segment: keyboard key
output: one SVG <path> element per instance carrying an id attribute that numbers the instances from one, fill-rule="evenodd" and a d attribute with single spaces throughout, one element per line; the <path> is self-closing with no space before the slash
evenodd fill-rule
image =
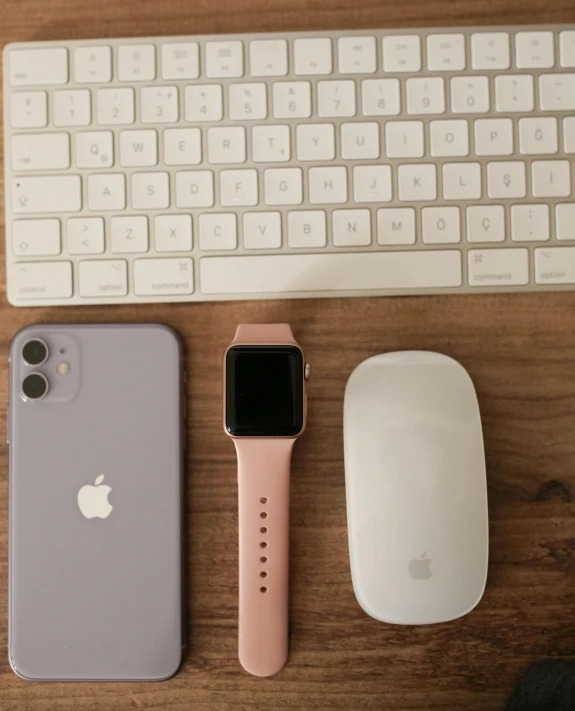
<path id="1" fill-rule="evenodd" d="M 218 41 L 206 43 L 205 47 L 206 59 L 206 76 L 209 78 L 237 78 L 242 77 L 244 73 L 243 58 L 243 46 L 241 42 L 237 41 Z"/>
<path id="2" fill-rule="evenodd" d="M 537 284 L 547 285 L 556 284 L 575 284 L 575 247 L 560 247 L 556 248 L 539 248 L 534 251 L 535 261 L 535 279 Z"/>
<path id="3" fill-rule="evenodd" d="M 400 84 L 398 79 L 368 79 L 361 82 L 361 89 L 362 113 L 366 116 L 388 116 L 397 115 L 401 112 L 400 93 Z"/>
<path id="4" fill-rule="evenodd" d="M 499 75 L 495 77 L 496 110 L 500 112 L 530 112 L 534 110 L 534 81 L 531 75 L 524 74 L 522 75 Z"/>
<path id="5" fill-rule="evenodd" d="M 149 172 L 145 173 L 136 173 L 132 174 L 131 187 L 132 207 L 136 210 L 143 210 L 164 209 L 168 208 L 170 204 L 169 175 L 167 172 Z"/>
<path id="6" fill-rule="evenodd" d="M 473 249 L 468 251 L 468 282 L 471 287 L 484 287 L 495 286 L 500 287 L 518 285 L 525 285 L 529 283 L 529 261 L 528 250 L 523 248 L 516 248 L 512 249 L 493 249 L 481 250 Z"/>
<path id="7" fill-rule="evenodd" d="M 407 164 L 398 166 L 397 180 L 398 186 L 398 197 L 400 201 L 431 201 L 437 199 L 437 189 L 436 166 L 433 164 Z"/>
<path id="8" fill-rule="evenodd" d="M 201 138 L 201 132 L 199 128 L 185 128 L 183 129 L 166 129 L 163 134 L 164 144 L 164 163 L 169 166 L 174 165 L 195 165 L 201 163 L 202 159 Z"/>
<path id="9" fill-rule="evenodd" d="M 78 212 L 82 207 L 81 177 L 77 175 L 52 175 L 39 177 L 20 177 L 12 179 L 12 209 L 15 214 L 50 213 Z"/>
<path id="10" fill-rule="evenodd" d="M 23 134 L 11 136 L 11 154 L 12 170 L 17 171 L 42 171 L 64 169 L 70 167 L 70 157 L 69 134 L 65 133 L 50 133 L 46 134 Z"/>
<path id="11" fill-rule="evenodd" d="M 411 72 L 419 72 L 421 69 L 421 42 L 419 36 L 415 35 L 393 35 L 384 37 L 382 41 L 383 65 L 383 70 L 390 73 Z"/>
<path id="12" fill-rule="evenodd" d="M 445 200 L 479 200 L 482 196 L 482 190 L 481 167 L 479 163 L 473 162 L 460 162 L 456 163 L 447 163 L 442 166 L 443 196 Z"/>
<path id="13" fill-rule="evenodd" d="M 64 299 L 72 297 L 73 292 L 72 279 L 72 264 L 68 261 L 51 261 L 47 262 L 36 262 L 16 263 L 11 271 L 10 280 L 8 287 L 8 291 L 11 296 L 19 300 L 52 299 Z"/>
<path id="14" fill-rule="evenodd" d="M 488 197 L 492 199 L 519 198 L 526 198 L 526 174 L 525 163 L 518 161 L 510 162 L 490 162 L 487 166 L 487 187 Z"/>
<path id="15" fill-rule="evenodd" d="M 43 91 L 37 91 L 33 92 L 16 92 L 11 94 L 10 101 L 10 121 L 12 128 L 18 129 L 29 128 L 44 128 L 47 124 L 48 120 L 47 105 L 47 94 Z"/>
<path id="16" fill-rule="evenodd" d="M 124 82 L 136 82 L 151 81 L 156 78 L 155 46 L 150 44 L 135 44 L 120 46 L 118 52 L 118 80 Z"/>
<path id="17" fill-rule="evenodd" d="M 560 62 L 562 67 L 569 68 L 575 68 L 575 30 L 564 30 L 559 33 L 560 55 Z"/>
<path id="18" fill-rule="evenodd" d="M 571 174 L 570 163 L 566 160 L 556 160 L 554 161 L 534 161 L 531 165 L 531 190 L 533 197 L 540 198 L 567 197 L 571 195 Z"/>
<path id="19" fill-rule="evenodd" d="M 103 253 L 105 249 L 104 228 L 104 220 L 100 217 L 79 217 L 77 218 L 68 218 L 66 225 L 66 248 L 68 253 L 72 255 L 93 254 L 99 254 Z"/>
<path id="20" fill-rule="evenodd" d="M 140 253 L 148 251 L 148 219 L 144 216 L 117 216 L 111 218 L 110 223 L 111 247 L 112 252 L 119 253 Z"/>
<path id="21" fill-rule="evenodd" d="M 510 66 L 510 46 L 508 33 L 504 32 L 480 32 L 471 35 L 471 43 L 472 65 L 473 69 L 479 70 L 500 69 L 508 69 Z"/>
<path id="22" fill-rule="evenodd" d="M 229 88 L 229 115 L 230 119 L 235 121 L 260 120 L 267 118 L 267 106 L 266 85 L 263 83 L 251 83 L 247 84 L 232 84 Z"/>
<path id="23" fill-rule="evenodd" d="M 445 112 L 445 88 L 443 78 L 436 77 L 434 78 L 411 78 L 406 80 L 406 96 L 407 112 L 412 115 L 437 114 L 441 114 Z"/>
<path id="24" fill-rule="evenodd" d="M 117 89 L 99 89 L 97 95 L 97 122 L 101 125 L 113 125 L 130 124 L 134 123 L 135 118 L 134 99 L 134 90 L 131 88 L 121 88 Z"/>
<path id="25" fill-rule="evenodd" d="M 133 266 L 134 270 L 134 295 L 141 296 L 186 295 L 194 293 L 193 263 L 192 258 L 177 258 L 143 259 L 136 259 Z"/>
<path id="26" fill-rule="evenodd" d="M 471 113 L 476 114 L 487 113 L 490 109 L 489 79 L 483 75 L 478 77 L 455 77 L 450 80 L 451 96 L 451 109 L 453 113 L 460 114 L 464 114 Z"/>
<path id="27" fill-rule="evenodd" d="M 326 220 L 326 213 L 322 210 L 303 210 L 301 211 L 289 211 L 287 217 L 288 243 L 291 248 L 320 248 L 325 247 L 327 243 Z"/>
<path id="28" fill-rule="evenodd" d="M 50 48 L 48 49 L 31 49 L 11 50 L 8 54 L 8 77 L 11 86 L 37 86 L 62 85 L 68 83 L 68 51 L 64 48 Z"/>
<path id="29" fill-rule="evenodd" d="M 575 73 L 572 74 L 547 74 L 539 76 L 539 86 L 540 106 L 543 111 L 575 111 Z"/>
<path id="30" fill-rule="evenodd" d="M 171 252 L 190 251 L 192 248 L 192 219 L 190 215 L 180 214 L 175 215 L 160 215 L 155 217 L 154 225 L 155 239 L 155 249 L 159 252 Z"/>
<path id="31" fill-rule="evenodd" d="M 435 34 L 427 36 L 427 66 L 429 71 L 460 71 L 464 70 L 466 65 L 465 48 L 465 35 L 457 33 L 450 33 L 448 34 Z"/>
<path id="32" fill-rule="evenodd" d="M 300 161 L 316 161 L 333 160 L 335 157 L 335 130 L 333 124 L 301 124 L 296 127 L 296 141 L 297 159 Z"/>
<path id="33" fill-rule="evenodd" d="M 127 263 L 123 260 L 81 260 L 78 267 L 79 289 L 80 296 L 90 298 L 99 297 L 114 298 L 127 296 Z"/>
<path id="34" fill-rule="evenodd" d="M 91 122 L 91 96 L 89 90 L 64 90 L 54 92 L 53 97 L 53 124 L 58 127 L 79 126 L 88 126 Z"/>
<path id="35" fill-rule="evenodd" d="M 221 85 L 196 85 L 185 87 L 185 120 L 192 123 L 210 121 L 220 121 L 223 117 L 223 106 L 222 89 Z"/>
<path id="36" fill-rule="evenodd" d="M 430 152 L 433 157 L 456 157 L 469 155 L 469 135 L 468 122 L 465 120 L 434 120 L 430 122 Z"/>
<path id="37" fill-rule="evenodd" d="M 114 162 L 113 139 L 113 134 L 109 131 L 99 131 L 97 132 L 80 132 L 76 134 L 76 164 L 78 168 L 111 168 Z"/>
<path id="38" fill-rule="evenodd" d="M 299 168 L 272 168 L 264 170 L 264 200 L 266 204 L 271 206 L 280 205 L 297 205 L 302 203 L 303 199 L 303 193 L 302 170 Z"/>
<path id="39" fill-rule="evenodd" d="M 61 250 L 60 223 L 59 219 L 38 219 L 36 220 L 15 220 L 12 225 L 12 242 L 13 252 L 16 257 L 52 256 L 59 254 Z"/>
<path id="40" fill-rule="evenodd" d="M 558 240 L 575 240 L 575 203 L 569 204 L 560 204 L 556 205 L 556 235 Z"/>
<path id="41" fill-rule="evenodd" d="M 277 255 L 218 257 L 200 259 L 200 287 L 203 294 L 282 294 L 308 292 L 323 292 L 331 290 L 359 292 L 378 289 L 425 289 L 457 287 L 462 283 L 461 256 L 459 250 L 425 251 L 420 250 L 413 252 L 396 252 Z"/>
<path id="42" fill-rule="evenodd" d="M 213 175 L 212 171 L 206 170 L 201 171 L 185 171 L 176 173 L 176 204 L 178 208 L 212 207 L 214 204 L 214 194 Z"/>
<path id="43" fill-rule="evenodd" d="M 386 154 L 388 158 L 420 158 L 424 156 L 424 126 L 422 121 L 390 121 L 385 124 L 385 134 Z"/>
<path id="44" fill-rule="evenodd" d="M 566 153 L 575 153 L 575 117 L 565 117 L 563 120 L 563 129 L 564 145 L 564 149 Z"/>
<path id="45" fill-rule="evenodd" d="M 351 80 L 346 80 L 342 81 L 320 81 L 317 85 L 317 114 L 321 117 L 350 117 L 356 115 L 355 88 L 355 82 Z"/>
<path id="46" fill-rule="evenodd" d="M 340 74 L 361 74 L 374 73 L 377 68 L 376 45 L 375 37 L 343 37 L 338 40 L 338 66 Z"/>
<path id="47" fill-rule="evenodd" d="M 288 74 L 287 42 L 283 39 L 276 39 L 272 40 L 257 40 L 251 41 L 249 45 L 250 67 L 250 74 L 255 77 L 273 77 L 284 76 Z"/>
<path id="48" fill-rule="evenodd" d="M 258 174 L 256 170 L 252 169 L 243 170 L 224 170 L 220 172 L 220 189 L 219 196 L 221 205 L 227 207 L 234 207 L 234 208 L 257 205 L 259 200 L 258 191 Z"/>
<path id="49" fill-rule="evenodd" d="M 312 204 L 332 204 L 343 203 L 347 201 L 347 170 L 343 167 L 313 167 L 308 171 L 309 189 L 309 202 Z"/>
<path id="50" fill-rule="evenodd" d="M 551 68 L 555 65 L 554 48 L 554 36 L 552 31 L 526 31 L 516 33 L 515 38 L 515 62 L 517 67 L 521 69 L 540 68 Z"/>
<path id="51" fill-rule="evenodd" d="M 513 155 L 514 149 L 513 126 L 512 120 L 507 118 L 499 119 L 478 119 L 474 121 L 475 139 L 475 153 L 479 156 Z"/>
<path id="52" fill-rule="evenodd" d="M 311 86 L 309 82 L 278 82 L 273 85 L 273 114 L 275 118 L 283 119 L 288 118 L 307 118 L 311 116 Z"/>
<path id="53" fill-rule="evenodd" d="M 160 124 L 177 122 L 179 117 L 178 104 L 178 90 L 176 86 L 168 86 L 164 87 L 150 87 L 142 88 L 140 93 L 141 107 L 141 113 L 140 118 L 143 124 Z"/>
<path id="54" fill-rule="evenodd" d="M 80 84 L 107 83 L 112 80 L 112 54 L 111 47 L 107 46 L 88 46 L 86 47 L 77 47 L 74 51 L 74 72 L 76 83 Z"/>
<path id="55" fill-rule="evenodd" d="M 280 247 L 282 242 L 281 229 L 281 213 L 277 212 L 246 212 L 243 216 L 243 240 L 245 249 L 276 249 Z"/>
<path id="56" fill-rule="evenodd" d="M 376 159 L 380 156 L 379 133 L 379 124 L 374 122 L 366 123 L 353 122 L 353 123 L 343 123 L 340 128 L 340 150 L 342 159 L 347 160 L 363 160 Z"/>
<path id="57" fill-rule="evenodd" d="M 371 165 L 367 166 L 354 166 L 353 173 L 354 201 L 359 203 L 368 202 L 390 202 L 392 198 L 392 174 L 390 165 Z"/>
<path id="58" fill-rule="evenodd" d="M 195 42 L 177 42 L 163 44 L 161 50 L 162 78 L 165 80 L 185 80 L 196 79 L 200 76 L 199 65 L 199 45 Z"/>
<path id="59" fill-rule="evenodd" d="M 332 231 L 333 245 L 336 247 L 359 246 L 368 246 L 371 242 L 371 220 L 370 211 L 366 209 L 344 209 L 332 211 Z"/>
<path id="60" fill-rule="evenodd" d="M 505 241 L 505 211 L 503 206 L 497 205 L 482 205 L 478 206 L 468 206 L 466 210 L 467 236 L 467 241 L 471 243 L 484 243 L 501 242 Z"/>
<path id="61" fill-rule="evenodd" d="M 219 214 L 211 213 L 200 215 L 198 220 L 199 230 L 199 245 L 201 250 L 209 251 L 224 250 L 233 250 L 237 248 L 237 218 L 235 214 L 229 213 Z"/>
<path id="62" fill-rule="evenodd" d="M 330 38 L 303 38 L 295 40 L 293 45 L 294 59 L 294 73 L 297 75 L 326 75 L 332 73 L 332 46 Z"/>
<path id="63" fill-rule="evenodd" d="M 120 154 L 120 165 L 124 167 L 156 166 L 158 159 L 158 151 L 157 147 L 158 139 L 156 130 L 131 130 L 120 132 L 119 140 Z"/>
<path id="64" fill-rule="evenodd" d="M 422 218 L 422 239 L 425 244 L 455 244 L 461 242 L 460 219 L 460 212 L 458 207 L 427 207 L 422 210 L 421 216 Z"/>
<path id="65" fill-rule="evenodd" d="M 392 245 L 406 245 L 415 244 L 416 240 L 415 211 L 413 208 L 383 208 L 377 210 L 377 238 L 378 244 L 385 246 Z"/>
<path id="66" fill-rule="evenodd" d="M 511 234 L 514 242 L 542 241 L 546 241 L 550 239 L 550 227 L 549 206 L 538 204 L 531 205 L 522 204 L 511 206 Z"/>
<path id="67" fill-rule="evenodd" d="M 290 131 L 289 126 L 285 125 L 254 126 L 252 130 L 252 161 L 257 162 L 267 163 L 284 162 L 289 161 L 291 157 L 290 140 Z"/>
<path id="68" fill-rule="evenodd" d="M 235 126 L 231 127 L 213 127 L 208 129 L 207 138 L 207 143 L 208 161 L 213 164 L 221 164 L 244 163 L 246 160 L 246 132 L 244 126 Z"/>
<path id="69" fill-rule="evenodd" d="M 558 149 L 558 134 L 557 119 L 553 117 L 540 117 L 536 118 L 521 118 L 518 123 L 519 141 L 520 152 L 525 155 L 552 154 L 557 153 Z"/>
<path id="70" fill-rule="evenodd" d="M 126 207 L 125 184 L 125 178 L 124 174 L 109 174 L 93 174 L 88 176 L 87 181 L 87 191 L 88 209 L 93 212 L 106 211 L 115 211 L 122 210 Z"/>

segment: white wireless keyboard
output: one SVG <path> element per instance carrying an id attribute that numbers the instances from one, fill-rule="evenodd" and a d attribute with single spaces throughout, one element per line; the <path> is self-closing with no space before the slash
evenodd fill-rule
<path id="1" fill-rule="evenodd" d="M 8 299 L 15 305 L 72 304 L 575 289 L 575 25 L 206 36 L 13 44 L 4 49 L 4 101 Z"/>

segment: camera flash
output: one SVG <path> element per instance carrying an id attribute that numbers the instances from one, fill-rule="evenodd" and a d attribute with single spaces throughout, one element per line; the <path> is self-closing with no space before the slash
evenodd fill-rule
<path id="1" fill-rule="evenodd" d="M 59 362 L 56 367 L 56 371 L 58 375 L 67 375 L 69 372 L 70 368 L 68 363 L 64 362 Z"/>

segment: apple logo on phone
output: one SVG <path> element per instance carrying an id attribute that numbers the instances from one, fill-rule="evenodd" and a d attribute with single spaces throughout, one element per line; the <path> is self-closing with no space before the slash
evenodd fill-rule
<path id="1" fill-rule="evenodd" d="M 77 497 L 78 504 L 80 511 L 86 519 L 96 518 L 106 519 L 109 515 L 114 507 L 108 502 L 108 496 L 111 491 L 111 486 L 103 485 L 104 475 L 100 475 L 95 480 L 94 485 L 86 485 L 80 488 Z"/>
<path id="2" fill-rule="evenodd" d="M 408 565 L 408 572 L 412 579 L 417 580 L 427 580 L 432 577 L 433 573 L 430 567 L 432 560 L 426 557 L 425 551 L 420 557 L 421 558 L 411 560 Z"/>

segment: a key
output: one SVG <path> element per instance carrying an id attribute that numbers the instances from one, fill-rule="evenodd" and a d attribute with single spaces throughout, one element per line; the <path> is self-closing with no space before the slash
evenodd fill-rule
<path id="1" fill-rule="evenodd" d="M 386 154 L 388 158 L 419 158 L 424 156 L 424 129 L 423 122 L 419 121 L 388 121 L 385 126 L 385 138 Z"/>
<path id="2" fill-rule="evenodd" d="M 178 88 L 175 86 L 167 86 L 163 87 L 148 87 L 142 88 L 140 93 L 141 109 L 141 122 L 147 124 L 154 124 L 173 123 L 177 122 L 179 117 L 178 110 Z"/>
<path id="3" fill-rule="evenodd" d="M 299 124 L 296 129 L 296 145 L 297 159 L 302 162 L 309 161 L 314 161 L 333 160 L 335 157 L 335 130 L 333 124 Z"/>
<path id="4" fill-rule="evenodd" d="M 18 87 L 22 86 L 61 85 L 68 83 L 68 51 L 64 48 L 47 48 L 45 49 L 28 49 L 10 50 L 7 56 L 8 62 L 8 77 L 11 86 Z"/>
<path id="5" fill-rule="evenodd" d="M 113 253 L 140 253 L 148 251 L 148 219 L 144 216 L 116 216 L 111 218 L 110 223 L 111 249 Z"/>
<path id="6" fill-rule="evenodd" d="M 435 120 L 430 122 L 430 152 L 433 157 L 456 157 L 469 155 L 469 134 L 468 121 L 459 119 L 457 120 Z"/>
<path id="7" fill-rule="evenodd" d="M 366 36 L 358 37 L 343 37 L 338 39 L 338 66 L 340 74 L 367 74 L 376 72 L 377 67 L 376 44 L 376 37 Z"/>
<path id="8" fill-rule="evenodd" d="M 46 126 L 48 121 L 47 104 L 47 94 L 43 91 L 36 91 L 32 92 L 15 92 L 10 95 L 10 121 L 12 128 L 18 129 L 31 128 L 42 128 Z"/>
<path id="9" fill-rule="evenodd" d="M 273 85 L 273 114 L 274 118 L 284 119 L 289 118 L 306 118 L 311 116 L 311 86 L 309 82 L 305 81 L 299 82 L 278 82 Z"/>
<path id="10" fill-rule="evenodd" d="M 508 32 L 478 32 L 471 35 L 471 46 L 472 68 L 478 70 L 501 69 L 508 69 L 510 66 L 510 45 Z"/>
<path id="11" fill-rule="evenodd" d="M 355 89 L 355 82 L 351 80 L 344 80 L 342 81 L 319 81 L 317 85 L 317 112 L 319 117 L 350 117 L 355 116 L 356 112 Z"/>
<path id="12" fill-rule="evenodd" d="M 97 95 L 97 122 L 101 125 L 113 125 L 130 124 L 134 123 L 135 118 L 134 99 L 134 90 L 131 88 L 121 88 L 111 89 L 99 89 Z"/>
<path id="13" fill-rule="evenodd" d="M 575 73 L 569 74 L 545 74 L 539 76 L 539 94 L 541 111 L 575 111 Z"/>
<path id="14" fill-rule="evenodd" d="M 104 220 L 100 217 L 79 217 L 77 218 L 68 218 L 66 225 L 66 248 L 68 253 L 72 255 L 95 254 L 101 254 L 105 251 Z"/>
<path id="15" fill-rule="evenodd" d="M 500 112 L 530 112 L 534 110 L 534 85 L 533 76 L 526 74 L 520 75 L 499 75 L 495 77 L 495 96 L 496 110 Z"/>
<path id="16" fill-rule="evenodd" d="M 223 117 L 223 108 L 222 89 L 221 85 L 194 85 L 185 87 L 185 121 L 193 123 L 197 122 L 216 121 L 220 121 Z"/>
<path id="17" fill-rule="evenodd" d="M 82 200 L 81 179 L 79 175 L 52 175 L 39 177 L 23 177 L 13 178 L 11 186 L 12 200 L 12 211 L 17 214 L 76 212 L 82 208 Z"/>
<path id="18" fill-rule="evenodd" d="M 158 151 L 157 147 L 158 139 L 156 130 L 131 130 L 120 132 L 119 140 L 120 158 L 120 165 L 124 167 L 156 166 L 158 159 Z"/>
<path id="19" fill-rule="evenodd" d="M 125 186 L 125 178 L 124 174 L 119 174 L 107 173 L 105 174 L 93 174 L 88 176 L 87 181 L 87 191 L 88 209 L 93 212 L 108 211 L 117 211 L 122 210 L 126 207 Z"/>
<path id="20" fill-rule="evenodd" d="M 258 204 L 258 174 L 256 170 L 252 169 L 246 170 L 224 170 L 220 172 L 220 203 L 222 206 L 235 208 L 249 206 L 254 206 Z"/>
<path id="21" fill-rule="evenodd" d="M 77 47 L 74 51 L 74 69 L 76 84 L 109 83 L 112 78 L 112 54 L 111 47 L 107 46 L 89 46 L 85 47 Z"/>
<path id="22" fill-rule="evenodd" d="M 489 162 L 487 165 L 487 191 L 489 199 L 524 198 L 526 195 L 526 174 L 525 163 L 521 161 L 511 161 L 507 162 Z"/>
<path id="23" fill-rule="evenodd" d="M 12 247 L 14 256 L 22 258 L 26 257 L 49 256 L 59 255 L 61 248 L 60 220 L 52 218 L 48 219 L 24 220 L 15 220 L 12 224 Z"/>
<path id="24" fill-rule="evenodd" d="M 575 284 L 575 247 L 558 247 L 556 248 L 539 248 L 534 251 L 535 263 L 535 279 L 537 284 Z"/>
<path id="25" fill-rule="evenodd" d="M 487 77 L 483 76 L 476 77 L 453 77 L 450 82 L 451 94 L 451 109 L 453 113 L 460 114 L 472 113 L 475 114 L 487 113 L 490 109 L 489 81 Z"/>
<path id="26" fill-rule="evenodd" d="M 558 152 L 558 134 L 557 119 L 554 117 L 540 117 L 536 118 L 521 118 L 518 123 L 519 141 L 519 148 L 521 153 L 525 155 L 554 154 Z"/>
<path id="27" fill-rule="evenodd" d="M 115 260 L 81 260 L 78 266 L 79 292 L 82 297 L 91 298 L 104 297 L 115 298 L 127 295 L 127 263 L 123 260 L 117 259 Z"/>
<path id="28" fill-rule="evenodd" d="M 302 203 L 303 199 L 303 193 L 302 170 L 299 168 L 269 168 L 264 171 L 264 200 L 266 204 L 271 206 L 280 205 L 297 205 Z"/>
<path id="29" fill-rule="evenodd" d="M 165 209 L 170 206 L 169 175 L 166 171 L 165 172 L 136 173 L 132 174 L 131 185 L 131 190 L 132 206 L 135 210 L 160 209 Z"/>
<path id="30" fill-rule="evenodd" d="M 237 249 L 237 218 L 235 214 L 231 213 L 217 214 L 218 213 L 201 214 L 198 219 L 199 241 L 200 250 L 207 251 L 232 250 Z"/>
<path id="31" fill-rule="evenodd" d="M 379 124 L 374 122 L 364 123 L 355 122 L 342 124 L 340 128 L 340 143 L 341 157 L 345 160 L 366 160 L 379 158 L 380 154 L 379 131 Z"/>
<path id="32" fill-rule="evenodd" d="M 468 282 L 471 287 L 484 287 L 495 286 L 500 287 L 516 285 L 525 285 L 529 283 L 529 261 L 528 250 L 523 248 L 514 248 L 510 249 L 485 250 L 475 249 L 469 250 L 467 254 L 468 260 Z"/>
<path id="33" fill-rule="evenodd" d="M 124 82 L 136 82 L 153 81 L 156 77 L 155 46 L 150 44 L 121 45 L 118 50 L 118 80 Z"/>
<path id="34" fill-rule="evenodd" d="M 176 42 L 163 44 L 161 50 L 162 78 L 165 80 L 186 80 L 197 79 L 199 76 L 199 45 L 195 42 Z"/>
<path id="35" fill-rule="evenodd" d="M 572 117 L 565 117 L 563 120 L 563 129 L 564 149 L 566 153 L 575 153 L 575 117 L 571 116 Z"/>
<path id="36" fill-rule="evenodd" d="M 450 33 L 448 34 L 438 34 L 428 35 L 426 40 L 427 50 L 427 66 L 429 71 L 460 71 L 464 70 L 466 65 L 465 46 L 465 35 L 458 33 Z"/>
<path id="37" fill-rule="evenodd" d="M 567 197 L 571 195 L 571 170 L 569 161 L 565 160 L 555 160 L 553 161 L 534 161 L 531 165 L 531 190 L 533 197 L 542 198 Z"/>
<path id="38" fill-rule="evenodd" d="M 362 81 L 361 88 L 362 113 L 366 116 L 390 116 L 397 115 L 401 112 L 400 93 L 400 84 L 398 79 L 367 79 Z"/>
<path id="39" fill-rule="evenodd" d="M 91 122 L 91 98 L 89 90 L 60 90 L 53 93 L 53 122 L 56 127 L 81 126 L 88 126 Z"/>
<path id="40" fill-rule="evenodd" d="M 368 166 L 355 166 L 353 169 L 353 189 L 354 201 L 358 203 L 371 202 L 383 203 L 384 202 L 390 202 L 392 198 L 392 174 L 390 165 L 370 165 Z"/>
<path id="41" fill-rule="evenodd" d="M 530 205 L 521 204 L 523 205 L 513 205 L 510 212 L 511 220 L 511 234 L 513 242 L 544 241 L 550 240 L 550 219 L 548 206 L 539 204 Z"/>
<path id="42" fill-rule="evenodd" d="M 559 33 L 560 59 L 561 66 L 565 68 L 575 68 L 575 30 L 564 30 Z"/>
<path id="43" fill-rule="evenodd" d="M 442 167 L 443 196 L 445 200 L 479 200 L 482 196 L 481 167 L 479 163 L 473 162 L 459 162 L 455 163 L 445 163 Z"/>
<path id="44" fill-rule="evenodd" d="M 200 171 L 183 171 L 176 173 L 176 204 L 178 208 L 212 207 L 214 203 L 214 193 L 213 172 L 208 170 Z"/>
<path id="45" fill-rule="evenodd" d="M 232 127 L 213 127 L 208 129 L 207 144 L 208 162 L 214 164 L 225 164 L 244 163 L 246 160 L 246 132 L 244 126 L 234 126 Z"/>
<path id="46" fill-rule="evenodd" d="M 407 112 L 412 115 L 433 114 L 440 114 L 445 112 L 445 89 L 443 77 L 434 77 L 432 78 L 411 78 L 406 80 L 406 94 Z"/>
<path id="47" fill-rule="evenodd" d="M 302 249 L 319 248 L 325 247 L 327 243 L 326 220 L 326 213 L 322 210 L 304 210 L 300 211 L 289 211 L 287 217 L 288 243 L 290 247 L 295 249 L 300 248 Z"/>
<path id="48" fill-rule="evenodd" d="M 11 139 L 11 154 L 12 170 L 17 171 L 46 171 L 70 168 L 70 157 L 69 134 L 65 133 L 48 133 L 46 134 L 21 134 L 13 135 Z"/>
<path id="49" fill-rule="evenodd" d="M 497 205 L 480 205 L 476 206 L 468 206 L 466 210 L 467 241 L 471 243 L 482 243 L 501 242 L 505 241 L 505 210 L 503 206 Z"/>
<path id="50" fill-rule="evenodd" d="M 432 201 L 437 199 L 437 185 L 436 166 L 432 164 L 407 164 L 398 166 L 397 180 L 398 186 L 398 197 L 400 201 Z"/>
<path id="51" fill-rule="evenodd" d="M 254 40 L 249 43 L 250 74 L 255 77 L 275 77 L 288 75 L 288 49 L 286 39 L 275 39 L 273 40 Z"/>
<path id="52" fill-rule="evenodd" d="M 315 167 L 310 169 L 308 173 L 309 187 L 309 202 L 312 204 L 329 204 L 346 203 L 348 192 L 347 185 L 347 172 L 345 167 Z"/>
<path id="53" fill-rule="evenodd" d="M 8 294 L 19 300 L 54 299 L 64 299 L 69 298 L 73 295 L 72 272 L 72 264 L 68 261 L 50 261 L 46 262 L 32 262 L 18 263 L 12 268 L 8 288 Z"/>
<path id="54" fill-rule="evenodd" d="M 303 38 L 295 40 L 293 44 L 294 60 L 294 73 L 297 75 L 326 75 L 332 73 L 332 46 L 331 39 L 327 38 Z"/>
<path id="55" fill-rule="evenodd" d="M 141 259 L 136 259 L 133 264 L 134 274 L 134 293 L 138 296 L 159 296 L 192 294 L 194 290 L 193 262 L 191 258 L 181 257 L 177 258 Z"/>
<path id="56" fill-rule="evenodd" d="M 423 208 L 421 213 L 422 225 L 422 239 L 424 244 L 455 244 L 461 242 L 460 221 L 460 212 L 458 207 L 448 206 L 450 207 L 429 207 Z"/>
<path id="57" fill-rule="evenodd" d="M 257 162 L 273 163 L 276 162 L 285 162 L 289 161 L 291 157 L 290 140 L 290 130 L 288 125 L 265 125 L 263 126 L 254 126 L 252 130 L 252 161 Z"/>
<path id="58" fill-rule="evenodd" d="M 515 62 L 517 67 L 521 69 L 542 68 L 551 68 L 555 65 L 554 48 L 554 36 L 552 31 L 525 31 L 523 32 L 517 32 L 515 36 Z"/>
<path id="59" fill-rule="evenodd" d="M 243 60 L 243 46 L 241 41 L 217 41 L 215 42 L 207 42 L 205 46 L 206 60 L 206 76 L 209 78 L 237 78 L 242 77 L 244 73 Z"/>
<path id="60" fill-rule="evenodd" d="M 575 203 L 564 203 L 556 205 L 556 218 L 555 222 L 557 239 L 562 241 L 575 240 Z"/>
<path id="61" fill-rule="evenodd" d="M 333 245 L 336 247 L 359 246 L 368 246 L 371 242 L 371 220 L 370 211 L 366 209 L 341 209 L 332 211 L 332 233 Z"/>
<path id="62" fill-rule="evenodd" d="M 229 115 L 231 120 L 243 121 L 250 120 L 261 120 L 267 118 L 267 108 L 266 85 L 263 83 L 251 83 L 247 84 L 232 84 L 229 88 Z"/>
<path id="63" fill-rule="evenodd" d="M 174 165 L 195 165 L 201 163 L 202 158 L 201 139 L 201 131 L 197 128 L 183 128 L 181 129 L 166 129 L 163 134 L 164 146 L 164 163 L 169 166 Z"/>
<path id="64" fill-rule="evenodd" d="M 246 249 L 276 249 L 280 247 L 282 242 L 281 229 L 281 213 L 277 212 L 246 212 L 243 216 L 243 244 Z"/>
<path id="65" fill-rule="evenodd" d="M 155 241 L 155 249 L 159 252 L 183 252 L 192 250 L 192 219 L 190 215 L 182 214 L 176 215 L 160 215 L 155 217 L 154 225 Z"/>
<path id="66" fill-rule="evenodd" d="M 393 73 L 414 72 L 419 72 L 421 69 L 421 42 L 419 36 L 415 35 L 391 35 L 383 38 L 382 42 L 383 68 L 385 72 Z"/>
<path id="67" fill-rule="evenodd" d="M 98 131 L 96 132 L 80 132 L 76 134 L 76 164 L 78 168 L 111 168 L 114 162 L 113 141 L 113 134 L 109 131 Z"/>
<path id="68" fill-rule="evenodd" d="M 394 245 L 404 245 L 415 244 L 416 240 L 415 211 L 413 208 L 383 208 L 377 210 L 377 243 L 383 246 Z"/>
<path id="69" fill-rule="evenodd" d="M 514 151 L 513 123 L 511 119 L 507 118 L 499 119 L 478 119 L 474 121 L 475 144 L 475 153 L 479 156 L 489 156 L 512 155 Z"/>

